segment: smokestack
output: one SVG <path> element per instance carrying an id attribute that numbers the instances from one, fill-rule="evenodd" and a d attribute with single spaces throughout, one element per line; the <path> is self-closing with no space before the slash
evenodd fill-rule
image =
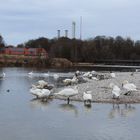
<path id="1" fill-rule="evenodd" d="M 68 30 L 65 30 L 65 36 L 67 39 L 68 35 Z"/>
<path id="2" fill-rule="evenodd" d="M 76 27 L 76 23 L 74 22 L 72 22 L 72 38 L 76 39 L 75 38 Z"/>
<path id="3" fill-rule="evenodd" d="M 80 40 L 82 40 L 82 15 L 80 18 Z"/>
<path id="4" fill-rule="evenodd" d="M 59 40 L 60 37 L 60 30 L 57 30 L 57 34 Z"/>

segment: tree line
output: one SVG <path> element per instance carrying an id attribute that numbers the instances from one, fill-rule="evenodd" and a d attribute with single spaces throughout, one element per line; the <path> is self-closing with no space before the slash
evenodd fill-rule
<path id="1" fill-rule="evenodd" d="M 57 38 L 51 39 L 50 39 L 43 37 L 37 38 L 39 39 L 30 40 L 22 44 L 17 45 L 17 47 L 25 47 L 34 48 L 43 47 L 48 53 L 50 58 L 66 58 L 71 61 L 74 62 L 93 62 L 97 60 L 139 60 L 140 58 L 140 40 L 135 41 L 130 38 L 124 38 L 120 36 L 114 37 L 116 38 L 104 36 L 96 36 L 95 38 L 91 38 L 86 40 L 72 39 L 63 37 L 58 39 Z M 0 40 L 0 47 L 2 43 L 3 44 L 3 40 L 1 43 L 1 38 Z"/>

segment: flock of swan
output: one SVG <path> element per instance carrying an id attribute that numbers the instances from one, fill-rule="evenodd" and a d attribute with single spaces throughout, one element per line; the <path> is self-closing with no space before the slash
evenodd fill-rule
<path id="1" fill-rule="evenodd" d="M 51 97 L 64 96 L 67 100 L 68 105 L 71 97 L 75 96 L 79 96 L 79 88 L 78 84 L 81 82 L 88 82 L 91 80 L 99 81 L 104 79 L 113 78 L 115 79 L 116 78 L 116 74 L 114 72 L 110 72 L 107 74 L 100 74 L 95 71 L 87 72 L 83 72 L 77 71 L 73 74 L 75 75 L 71 78 L 66 78 L 61 82 L 63 82 L 65 86 L 59 91 L 57 92 L 53 89 L 55 89 L 55 86 L 43 80 L 39 80 L 36 84 L 32 85 L 31 90 L 30 88 L 30 93 L 36 97 L 37 99 L 46 100 Z M 135 84 L 134 83 L 130 83 L 126 80 L 125 79 L 122 83 L 122 87 L 120 87 L 117 85 L 113 83 L 111 83 L 108 85 L 111 90 L 112 98 L 116 100 L 116 99 L 118 100 L 119 99 L 121 94 L 125 95 L 131 95 L 132 92 L 138 90 Z M 92 100 L 93 100 L 92 91 L 87 89 L 89 88 L 87 86 L 86 89 L 82 94 L 82 98 L 84 102 L 85 105 L 87 105 L 91 104 Z M 54 73 L 53 78 L 56 80 L 58 80 L 60 76 L 61 75 L 55 74 Z M 33 72 L 31 72 L 27 74 L 32 76 Z M 124 91 L 122 94 L 122 90 Z"/>
<path id="2" fill-rule="evenodd" d="M 55 90 L 55 86 L 52 84 L 48 84 L 48 82 L 43 80 L 39 80 L 36 84 L 33 84 L 30 90 L 30 93 L 36 97 L 38 99 L 46 100 L 50 97 L 57 97 L 61 96 L 66 98 L 67 100 L 68 105 L 71 97 L 75 96 L 79 96 L 79 94 L 81 95 L 78 84 L 81 83 L 85 82 L 89 82 L 91 80 L 98 81 L 110 78 L 116 79 L 116 75 L 114 72 L 110 72 L 106 74 L 102 74 L 95 71 L 88 72 L 84 72 L 76 71 L 73 76 L 72 78 L 66 78 L 62 81 L 65 86 L 60 90 L 56 92 Z M 132 92 L 138 91 L 138 90 L 135 84 L 127 81 L 128 80 L 124 80 L 122 83 L 122 87 L 120 87 L 112 82 L 107 86 L 111 89 L 112 98 L 115 99 L 119 99 L 122 94 L 127 96 L 132 94 Z M 91 104 L 93 97 L 92 92 L 94 91 L 88 90 L 88 87 L 85 87 L 85 91 L 82 91 L 82 98 L 85 104 Z M 57 81 L 60 77 L 60 75 L 55 73 L 54 75 L 53 73 L 53 79 Z M 5 73 L 3 72 L 4 73 L 0 74 L 0 78 L 4 78 L 5 77 Z M 28 73 L 28 76 L 31 76 L 35 73 L 32 71 Z M 46 73 L 47 77 L 49 76 L 48 72 L 47 74 Z M 133 72 L 133 74 L 132 77 L 134 74 Z M 124 91 L 123 93 L 121 92 Z"/>

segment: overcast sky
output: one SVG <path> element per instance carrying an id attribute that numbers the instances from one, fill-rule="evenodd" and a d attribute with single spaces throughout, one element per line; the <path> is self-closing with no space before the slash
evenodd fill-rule
<path id="1" fill-rule="evenodd" d="M 99 35 L 114 36 L 120 35 L 124 37 L 130 37 L 136 40 L 140 39 L 140 0 L 0 0 L 0 34 L 3 36 L 6 43 L 15 45 L 20 43 L 24 43 L 30 39 L 34 39 L 43 36 L 49 38 L 53 38 L 57 36 L 57 30 L 60 29 L 61 31 L 61 35 L 64 35 L 64 30 L 69 29 L 69 37 L 71 37 L 72 20 L 76 22 L 76 37 L 79 38 L 79 34 L 80 16 L 82 16 L 82 27 L 83 33 L 81 38 L 86 39 Z"/>

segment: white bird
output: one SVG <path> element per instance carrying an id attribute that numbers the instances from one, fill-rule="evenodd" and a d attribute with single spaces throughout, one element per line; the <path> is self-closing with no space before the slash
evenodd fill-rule
<path id="1" fill-rule="evenodd" d="M 92 98 L 91 91 L 85 91 L 83 94 L 83 99 L 86 106 L 86 103 L 90 103 L 91 105 Z"/>
<path id="2" fill-rule="evenodd" d="M 51 90 L 46 89 L 42 89 L 34 88 L 34 87 L 30 89 L 31 94 L 35 96 L 37 97 L 35 98 L 44 99 L 49 97 L 51 92 L 49 91 Z"/>
<path id="3" fill-rule="evenodd" d="M 59 76 L 58 74 L 54 74 L 53 77 L 56 81 L 58 80 Z"/>
<path id="4" fill-rule="evenodd" d="M 112 89 L 112 92 L 113 98 L 117 98 L 118 99 L 121 93 L 121 92 L 120 88 L 116 85 L 114 85 Z"/>
<path id="5" fill-rule="evenodd" d="M 78 88 L 76 85 L 75 89 L 71 88 L 67 88 L 63 89 L 57 93 L 54 93 L 54 95 L 58 95 L 63 96 L 67 98 L 68 103 L 69 105 L 70 97 L 74 96 L 78 94 Z"/>
<path id="6" fill-rule="evenodd" d="M 4 78 L 6 74 L 3 72 L 0 76 L 0 78 Z"/>
<path id="7" fill-rule="evenodd" d="M 83 77 L 90 77 L 88 76 L 92 73 L 88 72 L 85 72 L 83 75 Z"/>
<path id="8" fill-rule="evenodd" d="M 33 71 L 32 71 L 27 74 L 29 75 L 33 75 Z"/>
<path id="9" fill-rule="evenodd" d="M 113 79 L 114 78 L 116 77 L 115 73 L 111 72 L 110 75 Z"/>
<path id="10" fill-rule="evenodd" d="M 92 80 L 100 80 L 98 78 L 94 77 L 92 77 Z"/>
<path id="11" fill-rule="evenodd" d="M 77 76 L 81 75 L 80 71 L 78 69 L 75 73 L 75 76 Z"/>
<path id="12" fill-rule="evenodd" d="M 92 70 L 91 73 L 92 74 L 96 74 L 96 71 Z"/>
<path id="13" fill-rule="evenodd" d="M 136 85 L 132 84 L 134 83 L 129 83 L 126 79 L 124 82 L 123 80 L 122 86 L 125 91 L 126 89 L 126 93 L 123 95 L 130 95 L 132 93 L 130 92 L 137 91 L 137 89 Z"/>
<path id="14" fill-rule="evenodd" d="M 43 80 L 39 80 L 38 83 L 39 85 L 43 87 L 48 85 L 48 83 L 47 82 Z"/>
<path id="15" fill-rule="evenodd" d="M 78 80 L 76 76 L 75 76 L 71 79 L 68 78 L 63 80 L 63 83 L 66 85 L 77 84 L 78 82 Z"/>

